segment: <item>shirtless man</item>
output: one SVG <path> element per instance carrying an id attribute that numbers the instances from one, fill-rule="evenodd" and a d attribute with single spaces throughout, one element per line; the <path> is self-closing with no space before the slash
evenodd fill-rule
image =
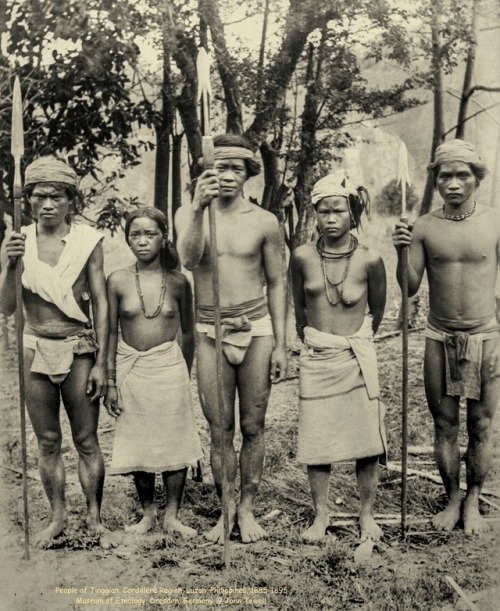
<path id="1" fill-rule="evenodd" d="M 23 233 L 11 233 L 2 246 L 2 272 L 0 278 L 0 309 L 4 314 L 11 315 L 16 307 L 14 286 L 16 261 L 22 257 L 23 304 L 25 313 L 24 344 L 26 406 L 38 442 L 40 475 L 51 509 L 50 523 L 34 539 L 34 544 L 42 549 L 63 532 L 67 517 L 65 502 L 65 475 L 61 452 L 61 430 L 59 412 L 61 397 L 69 419 L 73 440 L 79 456 L 78 472 L 87 503 L 89 527 L 96 532 L 102 532 L 100 513 L 104 476 L 104 464 L 97 438 L 99 399 L 105 392 L 105 365 L 108 331 L 108 313 L 100 234 L 88 226 L 70 224 L 70 212 L 81 196 L 77 188 L 77 175 L 71 167 L 53 157 L 41 157 L 26 168 L 25 195 L 36 223 L 23 228 Z M 89 317 L 89 296 L 92 304 L 95 333 L 91 328 Z"/>
<path id="2" fill-rule="evenodd" d="M 462 140 L 453 140 L 439 146 L 430 168 L 434 175 L 435 185 L 444 202 L 442 207 L 419 218 L 411 232 L 406 224 L 398 223 L 393 235 L 393 242 L 398 252 L 397 278 L 401 284 L 400 247 L 409 245 L 409 295 L 414 295 L 418 291 L 425 269 L 429 284 L 429 311 L 424 362 L 424 379 L 428 404 L 434 420 L 435 432 L 435 457 L 449 500 L 447 508 L 433 517 L 433 524 L 438 528 L 451 532 L 462 516 L 465 533 L 482 533 L 488 526 L 479 513 L 478 498 L 492 461 L 491 428 L 493 415 L 500 395 L 500 347 L 495 295 L 495 286 L 500 255 L 500 213 L 476 202 L 475 192 L 486 170 L 473 146 Z M 458 441 L 460 396 L 466 397 L 468 442 L 466 463 L 467 469 L 467 493 L 462 507 L 460 489 L 460 457 Z"/>
<path id="3" fill-rule="evenodd" d="M 225 455 L 230 492 L 228 500 L 230 531 L 237 519 L 243 542 L 254 542 L 267 535 L 254 518 L 254 500 L 262 474 L 264 455 L 264 423 L 271 385 L 284 379 L 286 375 L 285 325 L 285 294 L 281 262 L 279 226 L 274 215 L 247 201 L 243 194 L 244 183 L 249 177 L 257 174 L 260 168 L 247 141 L 240 136 L 224 135 L 215 138 L 215 164 L 213 170 L 205 170 L 198 179 L 192 204 L 181 208 L 176 215 L 178 238 L 177 244 L 182 264 L 194 274 L 197 327 L 197 375 L 201 405 L 211 431 L 211 466 L 218 494 L 222 493 L 221 456 Z M 213 199 L 216 210 L 218 256 L 224 356 L 223 365 L 225 447 L 223 447 L 216 396 L 216 369 L 212 277 L 209 243 L 208 214 L 205 210 Z M 243 440 L 240 454 L 241 498 L 237 509 L 235 486 L 237 471 L 237 460 L 233 442 L 235 426 L 234 405 L 236 390 L 239 398 L 240 424 Z M 215 527 L 205 535 L 213 542 L 223 542 L 223 522 L 221 517 Z M 264 280 L 267 288 L 267 301 L 264 295 Z"/>

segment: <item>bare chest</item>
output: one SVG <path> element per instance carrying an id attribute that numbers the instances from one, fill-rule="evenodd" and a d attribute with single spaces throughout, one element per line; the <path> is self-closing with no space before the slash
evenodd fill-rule
<path id="1" fill-rule="evenodd" d="M 49 238 L 51 239 L 37 237 L 37 249 L 38 259 L 51 267 L 56 267 L 65 248 L 65 242 L 59 238 Z"/>
<path id="2" fill-rule="evenodd" d="M 216 227 L 217 249 L 219 257 L 224 255 L 241 259 L 253 259 L 261 252 L 262 242 L 262 236 L 261 232 L 255 223 L 250 214 L 240 214 L 232 216 L 217 215 L 216 222 Z M 207 237 L 206 252 L 209 252 L 209 231 L 207 231 Z"/>
<path id="3" fill-rule="evenodd" d="M 428 234 L 425 244 L 429 264 L 463 263 L 478 264 L 491 260 L 496 261 L 497 234 L 489 228 L 482 227 L 480 231 L 473 229 L 478 226 L 455 223 L 453 225 L 442 223 L 438 225 Z"/>
<path id="4" fill-rule="evenodd" d="M 178 315 L 179 311 L 175 288 L 168 279 L 162 280 L 161 276 L 143 277 L 138 278 L 132 273 L 127 283 L 122 288 L 119 300 L 119 313 L 121 318 L 130 319 L 140 316 L 144 316 L 147 318 L 173 319 Z"/>

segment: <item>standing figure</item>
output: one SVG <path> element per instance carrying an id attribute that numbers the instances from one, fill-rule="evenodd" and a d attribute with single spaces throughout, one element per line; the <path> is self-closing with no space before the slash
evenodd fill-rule
<path id="1" fill-rule="evenodd" d="M 254 518 L 254 501 L 261 478 L 264 458 L 264 427 L 271 383 L 283 380 L 286 374 L 285 325 L 285 294 L 281 258 L 279 226 L 275 216 L 246 200 L 242 191 L 246 180 L 259 172 L 260 168 L 247 141 L 239 135 L 223 135 L 215 138 L 215 169 L 205 170 L 198 179 L 192 203 L 180 208 L 177 214 L 178 244 L 181 263 L 194 274 L 197 325 L 197 375 L 201 405 L 210 427 L 211 439 L 211 466 L 218 494 L 222 495 L 222 454 L 225 456 L 230 491 L 228 501 L 230 532 L 235 522 L 236 514 L 243 543 L 259 540 L 267 534 Z M 223 346 L 223 383 L 224 417 L 221 423 L 217 400 L 214 313 L 208 215 L 207 207 L 211 202 L 215 209 L 217 235 Z M 237 509 L 235 486 L 237 471 L 237 460 L 233 442 L 235 427 L 235 396 L 237 390 L 239 401 L 240 424 L 243 440 L 240 455 L 241 499 Z M 224 542 L 222 515 L 217 524 L 206 536 L 211 541 Z"/>
<path id="2" fill-rule="evenodd" d="M 428 404 L 434 421 L 435 435 L 435 457 L 449 500 L 448 507 L 433 517 L 433 526 L 451 532 L 462 516 L 465 533 L 480 533 L 488 528 L 479 511 L 479 496 L 492 460 L 491 431 L 492 419 L 500 394 L 500 348 L 495 290 L 500 254 L 500 213 L 478 203 L 475 198 L 475 192 L 486 171 L 474 147 L 464 140 L 452 140 L 439 146 L 429 170 L 433 172 L 435 186 L 443 200 L 442 207 L 418 218 L 412 230 L 405 223 L 397 223 L 392 239 L 398 253 L 397 279 L 401 283 L 400 255 L 402 246 L 409 246 L 408 290 L 410 296 L 417 294 L 425 270 L 429 284 L 429 310 L 424 361 L 424 380 Z M 467 401 L 466 419 L 468 435 L 467 463 L 467 494 L 461 511 L 459 432 L 459 400 L 462 395 Z"/>
<path id="3" fill-rule="evenodd" d="M 110 309 L 110 335 L 108 359 L 108 385 L 105 405 L 110 415 L 117 418 L 110 474 L 132 474 L 143 510 L 143 519 L 127 530 L 143 534 L 156 524 L 155 489 L 155 473 L 162 473 L 167 498 L 163 524 L 165 529 L 190 537 L 196 535 L 196 531 L 180 522 L 178 514 L 189 466 L 197 470 L 202 454 L 190 394 L 190 374 L 194 352 L 194 329 L 192 292 L 187 277 L 175 270 L 178 260 L 174 246 L 168 239 L 167 220 L 162 212 L 155 208 L 146 207 L 135 210 L 128 216 L 125 227 L 125 238 L 136 258 L 135 265 L 113 272 L 108 279 L 108 297 Z M 181 349 L 175 340 L 180 328 L 182 333 Z"/>
<path id="4" fill-rule="evenodd" d="M 103 235 L 86 225 L 72 223 L 71 214 L 82 201 L 76 174 L 70 166 L 52 156 L 38 158 L 26 168 L 24 193 L 35 221 L 20 233 L 12 233 L 2 245 L 2 273 L 0 279 L 0 306 L 3 313 L 11 315 L 16 307 L 14 284 L 16 259 L 22 258 L 23 305 L 26 321 L 24 329 L 24 356 L 26 376 L 26 406 L 38 443 L 41 480 L 51 506 L 51 518 L 47 527 L 34 538 L 34 545 L 44 547 L 63 532 L 67 517 L 65 501 L 65 473 L 61 453 L 62 436 L 59 414 L 61 398 L 69 419 L 73 440 L 79 456 L 78 473 L 87 502 L 89 526 L 99 532 L 103 530 L 100 515 L 104 476 L 104 465 L 97 437 L 99 398 L 105 394 L 105 364 L 108 334 L 108 314 L 101 242 Z M 91 303 L 95 332 L 89 319 Z"/>
<path id="5" fill-rule="evenodd" d="M 298 335 L 304 343 L 300 358 L 299 395 L 298 461 L 306 464 L 315 512 L 314 522 L 303 534 L 304 541 L 315 542 L 323 540 L 329 522 L 328 493 L 331 463 L 355 459 L 360 499 L 360 518 L 361 540 L 379 540 L 381 532 L 373 517 L 373 510 L 378 482 L 378 461 L 385 461 L 386 447 L 383 419 L 384 407 L 380 400 L 376 354 L 372 339 L 383 317 L 386 298 L 386 280 L 384 264 L 379 254 L 360 243 L 350 230 L 359 227 L 362 213 L 368 203 L 368 195 L 362 187 L 355 188 L 346 177 L 342 169 L 319 180 L 313 188 L 312 201 L 316 215 L 319 238 L 316 243 L 308 243 L 294 250 L 292 262 L 293 291 Z"/>

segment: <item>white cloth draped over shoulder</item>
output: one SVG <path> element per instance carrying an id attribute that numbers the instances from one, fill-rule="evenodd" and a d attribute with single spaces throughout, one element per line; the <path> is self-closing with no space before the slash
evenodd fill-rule
<path id="1" fill-rule="evenodd" d="M 42 261 L 38 257 L 36 222 L 22 229 L 26 236 L 25 247 L 25 254 L 23 258 L 24 268 L 22 279 L 23 286 L 46 301 L 53 304 L 68 317 L 85 323 L 89 320 L 76 302 L 73 292 L 74 285 L 94 249 L 104 236 L 94 229 L 85 224 L 71 225 L 68 233 L 63 239 L 65 245 L 57 264 L 53 267 Z"/>

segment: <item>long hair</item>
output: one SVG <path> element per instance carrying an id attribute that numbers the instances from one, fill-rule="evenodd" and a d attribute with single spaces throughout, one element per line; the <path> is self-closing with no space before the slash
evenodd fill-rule
<path id="1" fill-rule="evenodd" d="M 163 244 L 160 253 L 160 261 L 163 267 L 167 271 L 171 271 L 177 267 L 179 260 L 175 246 L 168 238 L 168 222 L 166 216 L 159 209 L 152 207 L 140 207 L 128 214 L 124 230 L 127 243 L 130 245 L 129 238 L 131 224 L 136 219 L 146 217 L 154 221 L 157 225 L 163 236 Z"/>

